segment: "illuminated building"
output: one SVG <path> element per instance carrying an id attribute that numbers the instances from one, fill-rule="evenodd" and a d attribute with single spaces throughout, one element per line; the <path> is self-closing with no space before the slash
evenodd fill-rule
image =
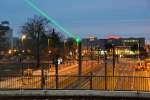
<path id="1" fill-rule="evenodd" d="M 3 38 L 7 41 L 3 41 L 2 40 L 1 45 L 0 55 L 3 55 L 5 50 L 8 50 L 13 48 L 13 31 L 9 26 L 9 22 L 7 21 L 2 21 L 0 25 L 0 31 L 2 35 L 3 33 Z"/>
<path id="2" fill-rule="evenodd" d="M 139 48 L 144 48 L 145 44 L 145 38 L 123 38 L 112 36 L 110 36 L 105 39 L 99 39 L 95 38 L 95 39 L 91 41 L 90 38 L 83 39 L 82 42 L 82 48 L 84 52 L 86 52 L 84 51 L 90 52 L 90 51 L 92 47 L 92 52 L 95 52 L 93 53 L 98 54 L 99 50 L 100 52 L 103 51 L 101 52 L 105 51 L 105 44 L 107 43 L 111 43 L 114 47 L 115 45 L 116 50 L 116 54 L 121 55 L 136 55 L 138 54 L 138 50 L 134 51 L 131 50 L 131 48 L 135 45 L 137 45 L 139 50 L 141 49 Z"/>

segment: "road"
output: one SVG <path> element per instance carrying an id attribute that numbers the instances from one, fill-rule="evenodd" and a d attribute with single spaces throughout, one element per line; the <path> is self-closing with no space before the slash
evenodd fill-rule
<path id="1" fill-rule="evenodd" d="M 13 78 L 13 76 L 3 77 L 1 82 L 0 83 L 0 87 L 3 88 L 40 88 L 41 81 L 39 80 L 41 80 L 40 73 L 41 73 L 40 70 L 37 70 L 33 71 L 33 76 L 25 76 L 21 77 L 17 76 L 19 77 L 14 76 Z M 77 75 L 78 69 L 78 65 L 76 64 L 72 64 L 74 65 L 66 66 L 59 66 L 59 75 Z M 55 76 L 54 78 L 55 73 L 54 68 L 51 68 L 50 72 L 47 74 L 45 78 L 46 78 L 46 87 L 51 88 L 55 88 Z M 68 81 L 68 78 L 66 77 L 59 77 L 59 80 L 60 88 L 63 87 L 64 87 L 68 84 L 70 83 L 68 82 L 66 83 L 62 81 L 66 81 L 66 78 Z M 83 63 L 83 65 L 84 67 L 85 65 L 85 69 L 83 66 L 83 71 L 84 74 L 86 74 L 90 71 L 91 67 L 86 65 L 88 65 L 92 63 L 89 61 L 85 63 Z M 95 63 L 94 65 L 96 65 Z"/>
<path id="2" fill-rule="evenodd" d="M 78 66 L 76 63 L 69 65 L 68 66 L 64 65 L 59 66 L 59 78 L 58 82 L 59 84 L 58 88 L 61 89 L 67 88 L 69 89 L 73 88 L 88 89 L 91 87 L 91 83 L 93 89 L 100 89 L 105 90 L 103 89 L 112 90 L 145 90 L 149 91 L 150 89 L 150 77 L 150 73 L 147 71 L 135 71 L 135 68 L 132 66 L 135 66 L 135 60 L 131 59 L 123 58 L 121 58 L 118 64 L 117 62 L 116 64 L 114 76 L 113 78 L 112 75 L 112 61 L 110 60 L 107 61 L 108 64 L 107 69 L 107 77 L 103 76 L 105 75 L 105 71 L 104 62 L 100 61 L 100 63 L 99 63 L 96 61 L 83 61 L 82 68 L 82 75 L 88 77 L 81 77 L 81 83 L 82 84 L 78 85 L 78 79 L 80 79 L 76 76 L 78 71 Z M 27 77 L 24 76 L 23 78 L 18 76 L 19 77 L 7 77 L 1 78 L 0 87 L 3 88 L 40 88 L 41 81 L 40 72 L 41 74 L 40 70 L 36 70 L 34 71 L 33 72 L 33 76 Z M 45 88 L 49 88 L 53 89 L 56 87 L 55 84 L 55 68 L 53 67 L 46 73 L 45 78 Z M 90 72 L 94 73 L 92 78 L 87 76 L 90 76 Z M 143 77 L 147 77 L 148 78 L 143 78 Z"/>
<path id="3" fill-rule="evenodd" d="M 105 90 L 103 89 L 112 90 L 131 90 L 140 91 L 138 90 L 149 91 L 150 89 L 150 79 L 148 75 L 150 75 L 147 71 L 135 71 L 135 68 L 132 66 L 135 66 L 135 61 L 131 59 L 120 59 L 120 62 L 117 64 L 116 65 L 114 76 L 113 78 L 112 75 L 112 63 L 108 61 L 107 72 L 107 78 L 103 76 L 105 71 L 104 67 L 103 67 L 95 72 L 94 72 L 96 76 L 92 78 L 92 85 L 93 89 L 98 89 Z M 84 84 L 83 84 L 82 88 L 85 89 L 89 88 L 90 86 L 90 79 L 89 81 Z M 143 77 L 147 77 L 147 78 L 143 78 Z"/>

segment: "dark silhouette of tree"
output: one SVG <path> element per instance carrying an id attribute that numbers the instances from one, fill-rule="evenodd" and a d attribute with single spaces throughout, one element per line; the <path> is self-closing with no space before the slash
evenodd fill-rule
<path id="1" fill-rule="evenodd" d="M 34 57 L 37 58 L 38 55 L 37 54 L 38 50 L 37 52 L 37 45 L 39 46 L 40 56 L 41 56 L 43 60 L 44 59 L 43 56 L 47 56 L 48 54 L 48 39 L 50 40 L 50 44 L 49 47 L 56 47 L 55 50 L 58 47 L 61 42 L 61 41 L 63 37 L 59 32 L 55 32 L 55 31 L 49 24 L 50 22 L 46 19 L 42 17 L 38 16 L 34 16 L 34 18 L 29 19 L 22 27 L 21 32 L 22 34 L 26 34 L 27 36 L 27 40 L 25 40 L 25 44 L 26 44 L 25 48 L 27 48 L 31 50 Z M 37 40 L 39 40 L 38 42 L 37 44 Z M 38 37 L 39 34 L 39 39 Z"/>
<path id="2" fill-rule="evenodd" d="M 63 50 L 63 35 L 58 32 L 57 32 L 53 29 L 50 33 L 48 37 L 49 41 L 49 47 L 51 48 L 49 48 L 51 52 L 52 57 L 54 57 L 56 54 L 58 57 L 62 57 L 63 55 L 64 50 L 63 52 L 64 48 Z"/>
<path id="3" fill-rule="evenodd" d="M 42 17 L 36 16 L 33 17 L 35 18 L 30 19 L 22 26 L 21 33 L 26 35 L 27 37 L 26 41 L 25 39 L 24 41 L 26 45 L 25 48 L 29 48 L 32 52 L 34 57 L 37 58 L 37 45 L 39 46 L 41 56 L 44 53 L 47 47 L 47 38 L 46 34 L 48 25 L 48 21 Z M 39 39 L 38 44 L 37 42 L 38 36 L 39 34 Z"/>

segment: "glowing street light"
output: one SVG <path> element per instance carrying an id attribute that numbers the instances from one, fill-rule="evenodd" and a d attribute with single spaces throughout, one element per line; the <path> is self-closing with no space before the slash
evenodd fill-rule
<path id="1" fill-rule="evenodd" d="M 24 47 L 24 40 L 28 37 L 26 35 L 22 35 L 21 38 L 22 49 L 22 53 L 24 53 L 25 52 Z"/>
<path id="2" fill-rule="evenodd" d="M 10 49 L 8 52 L 8 54 L 12 54 L 12 50 Z"/>
<path id="3" fill-rule="evenodd" d="M 26 35 L 22 35 L 21 39 L 22 41 L 26 39 Z"/>

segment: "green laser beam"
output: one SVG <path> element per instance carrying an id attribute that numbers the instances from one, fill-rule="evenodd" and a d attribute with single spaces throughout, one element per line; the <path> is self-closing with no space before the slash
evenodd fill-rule
<path id="1" fill-rule="evenodd" d="M 25 0 L 25 1 L 29 6 L 30 4 L 31 9 L 32 8 L 39 13 L 44 17 L 47 19 L 54 25 L 59 29 L 65 33 L 70 37 L 72 37 L 77 41 L 81 40 L 80 37 L 75 34 L 72 33 L 67 31 L 68 30 L 66 30 L 59 24 L 51 17 L 46 13 L 39 8 L 32 2 L 30 1 L 32 0 Z"/>

